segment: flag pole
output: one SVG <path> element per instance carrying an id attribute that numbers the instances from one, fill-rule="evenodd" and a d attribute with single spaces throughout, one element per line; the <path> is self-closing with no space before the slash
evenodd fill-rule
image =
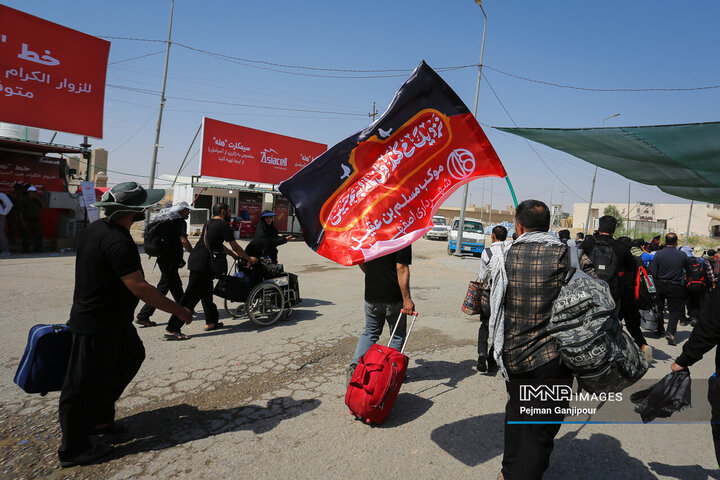
<path id="1" fill-rule="evenodd" d="M 480 59 L 478 67 L 478 76 L 477 80 L 475 102 L 473 115 L 477 121 L 477 113 L 479 97 L 479 91 L 482 75 L 482 71 L 484 50 L 487 21 L 487 17 L 482 4 L 482 0 L 475 0 L 475 3 L 480 7 L 484 17 L 484 21 L 481 46 Z M 469 189 L 469 182 L 463 186 L 463 192 L 456 244 L 455 255 L 460 256 L 461 254 L 462 235 L 464 227 Z"/>

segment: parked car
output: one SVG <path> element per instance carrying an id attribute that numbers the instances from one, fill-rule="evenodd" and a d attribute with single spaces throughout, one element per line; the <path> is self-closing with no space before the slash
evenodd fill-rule
<path id="1" fill-rule="evenodd" d="M 484 248 L 485 239 L 483 221 L 473 218 L 465 218 L 462 238 L 461 243 L 461 253 L 471 253 L 476 256 L 480 256 Z M 457 243 L 459 226 L 459 218 L 453 218 L 452 228 L 449 233 L 448 240 L 448 247 L 447 251 L 450 256 L 455 253 Z"/>
<path id="2" fill-rule="evenodd" d="M 446 217 L 440 216 L 433 216 L 432 220 L 433 228 L 425 234 L 425 238 L 432 239 L 436 239 L 447 240 L 450 227 L 447 223 Z"/>

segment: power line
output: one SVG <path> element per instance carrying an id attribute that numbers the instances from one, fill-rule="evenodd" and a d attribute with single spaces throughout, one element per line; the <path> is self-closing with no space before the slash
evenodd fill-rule
<path id="1" fill-rule="evenodd" d="M 695 91 L 715 89 L 720 88 L 720 85 L 696 87 L 678 88 L 639 88 L 635 89 L 625 88 L 615 88 L 611 89 L 603 88 L 596 88 L 582 87 L 570 85 L 565 85 L 546 81 L 538 80 L 510 73 L 498 69 L 484 64 L 484 67 L 506 76 L 526 81 L 560 88 L 597 92 L 642 92 L 665 91 Z"/>
<path id="2" fill-rule="evenodd" d="M 159 54 L 160 53 L 164 53 L 164 51 L 158 51 L 151 53 L 147 54 L 129 58 L 117 61 L 107 63 L 109 64 L 107 65 L 113 65 L 126 62 L 129 61 L 143 58 Z"/>
<path id="3" fill-rule="evenodd" d="M 539 154 L 531 144 L 526 140 L 527 143 L 538 158 L 561 184 L 577 197 L 583 200 L 585 199 L 578 194 L 558 176 Z M 486 76 L 485 80 L 497 100 L 514 125 L 517 127 L 518 126 L 503 103 L 500 99 L 496 92 L 489 81 Z"/>
<path id="4" fill-rule="evenodd" d="M 202 49 L 181 43 L 173 42 L 173 44 L 179 47 L 259 69 L 258 65 L 288 69 L 345 73 L 397 73 L 389 75 L 359 76 L 355 75 L 348 76 L 303 74 L 298 72 L 291 72 L 269 68 L 265 69 L 282 73 L 330 78 L 378 78 L 401 77 L 414 70 L 406 68 L 380 69 L 354 69 L 285 64 L 263 60 L 238 57 Z M 715 85 L 696 87 L 662 88 L 595 88 L 561 84 L 532 78 L 507 72 L 483 63 L 483 67 L 503 75 L 529 82 L 560 88 L 597 92 L 669 92 L 698 91 L 714 89 L 719 89 L 720 85 Z M 167 43 L 163 40 L 112 36 L 100 36 L 101 38 L 123 40 L 162 43 Z M 435 71 L 450 71 L 468 68 L 476 68 L 480 65 L 474 62 L 474 64 L 436 67 Z"/>
<path id="5" fill-rule="evenodd" d="M 196 102 L 252 108 L 298 112 L 326 114 L 352 116 L 365 117 L 366 113 L 339 112 L 309 109 L 304 109 L 285 107 L 266 106 L 250 104 L 227 102 L 209 100 L 205 99 L 173 96 L 168 95 L 164 98 Z M 158 96 L 161 93 L 151 90 L 112 84 L 107 84 L 107 87 Z"/>
<path id="6" fill-rule="evenodd" d="M 115 152 L 123 147 L 141 132 L 147 124 L 152 118 L 157 110 L 157 108 L 155 108 L 148 117 L 143 124 L 139 127 L 135 133 L 134 133 L 127 139 L 118 146 L 110 150 L 109 149 L 109 153 Z"/>

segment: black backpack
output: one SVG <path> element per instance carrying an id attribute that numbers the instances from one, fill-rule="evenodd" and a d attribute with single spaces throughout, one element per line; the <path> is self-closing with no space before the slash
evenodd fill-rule
<path id="1" fill-rule="evenodd" d="M 144 252 L 150 257 L 160 257 L 169 253 L 172 240 L 173 224 L 173 220 L 159 220 L 149 223 L 144 235 Z"/>
<path id="2" fill-rule="evenodd" d="M 611 293 L 615 297 L 618 292 L 618 288 L 619 278 L 617 272 L 618 261 L 611 245 L 603 243 L 596 242 L 589 257 L 594 267 L 594 271 L 598 278 L 606 282 L 610 288 Z"/>
<path id="3" fill-rule="evenodd" d="M 703 260 L 700 260 L 696 257 L 690 257 L 689 261 L 689 265 L 686 271 L 685 277 L 686 287 L 691 291 L 698 291 L 707 289 L 706 270 Z"/>

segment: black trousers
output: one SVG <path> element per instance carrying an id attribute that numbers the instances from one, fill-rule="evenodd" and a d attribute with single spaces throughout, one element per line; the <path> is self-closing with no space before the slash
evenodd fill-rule
<path id="1" fill-rule="evenodd" d="M 672 283 L 662 280 L 657 280 L 656 284 L 657 292 L 657 303 L 660 315 L 658 326 L 658 332 L 661 336 L 664 332 L 664 311 L 665 303 L 667 300 L 669 315 L 667 330 L 667 334 L 676 335 L 677 326 L 680 319 L 684 314 L 685 300 L 685 290 L 682 285 Z"/>
<path id="2" fill-rule="evenodd" d="M 707 397 L 711 407 L 711 427 L 717 464 L 720 464 L 720 378 L 713 376 L 708 379 L 708 393 Z M 716 352 L 717 357 L 718 352 Z"/>
<path id="3" fill-rule="evenodd" d="M 554 439 L 560 428 L 561 424 L 507 424 L 511 421 L 554 421 L 559 422 L 564 419 L 564 415 L 555 413 L 540 416 L 521 413 L 521 407 L 529 407 L 531 402 L 520 402 L 521 385 L 567 385 L 571 390 L 573 379 L 571 371 L 561 363 L 559 357 L 555 359 L 531 371 L 520 373 L 509 373 L 510 381 L 506 383 L 509 399 L 506 405 L 504 444 L 504 451 L 502 463 L 502 473 L 505 480 L 540 480 L 549 465 L 549 459 L 554 447 Z M 569 404 L 568 400 L 553 402 L 543 402 L 543 406 L 548 406 L 566 408 Z"/>
<path id="4" fill-rule="evenodd" d="M 489 326 L 489 318 L 484 316 L 480 313 L 480 320 L 481 324 L 478 330 L 478 346 L 477 350 L 478 356 L 488 356 L 488 348 Z"/>
<path id="5" fill-rule="evenodd" d="M 180 300 L 180 305 L 193 311 L 198 302 L 202 302 L 206 325 L 218 323 L 219 317 L 218 311 L 213 299 L 213 274 L 209 272 L 200 272 L 191 270 L 187 287 L 185 292 Z M 179 333 L 184 323 L 173 314 L 168 321 L 167 331 Z"/>
<path id="6" fill-rule="evenodd" d="M 707 294 L 707 289 L 704 288 L 697 290 L 687 288 L 687 311 L 688 317 L 692 318 L 696 320 L 699 319 L 700 312 L 704 304 L 704 300 Z"/>
<path id="7" fill-rule="evenodd" d="M 157 264 L 161 272 L 161 277 L 156 287 L 165 296 L 169 291 L 176 302 L 180 301 L 183 295 L 183 289 L 182 282 L 179 275 L 179 262 L 171 260 L 157 258 Z M 155 307 L 145 304 L 136 317 L 139 320 L 149 320 L 155 311 Z"/>
<path id="8" fill-rule="evenodd" d="M 145 348 L 130 320 L 129 321 L 120 326 L 91 334 L 74 334 L 70 359 L 59 402 L 59 420 L 62 433 L 62 442 L 58 453 L 61 460 L 71 457 L 91 446 L 89 435 L 96 426 L 112 423 L 115 417 L 115 403 L 136 374 L 145 358 Z"/>
<path id="9" fill-rule="evenodd" d="M 642 348 L 647 342 L 643 334 L 640 326 L 641 320 L 638 308 L 635 302 L 633 291 L 629 288 L 626 288 L 622 296 L 619 300 L 620 304 L 619 313 L 619 318 L 624 321 L 626 329 L 631 336 L 638 347 Z"/>
<path id="10" fill-rule="evenodd" d="M 42 232 L 39 218 L 27 218 L 24 226 L 21 227 L 22 249 L 24 253 L 30 252 L 30 245 L 32 244 L 34 251 L 38 252 L 42 251 Z"/>

